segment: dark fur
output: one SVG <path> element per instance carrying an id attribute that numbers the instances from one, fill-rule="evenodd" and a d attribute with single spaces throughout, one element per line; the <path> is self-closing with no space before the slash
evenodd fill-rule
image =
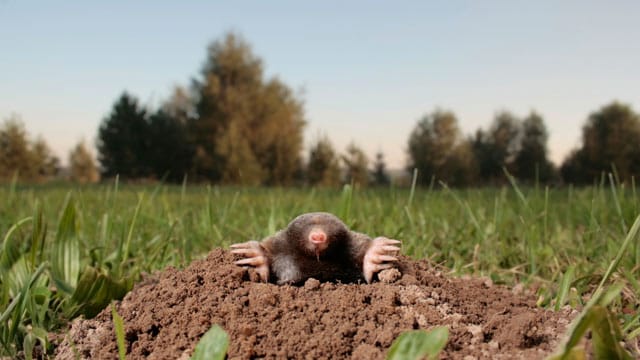
<path id="1" fill-rule="evenodd" d="M 352 282 L 363 281 L 362 269 L 363 257 L 371 243 L 371 239 L 366 235 L 350 231 L 342 221 L 330 213 L 309 213 L 298 216 L 284 229 L 274 235 L 263 240 L 261 244 L 265 251 L 270 265 L 270 279 L 280 284 L 289 283 L 296 284 L 301 283 L 312 277 L 322 281 L 331 281 Z M 310 231 L 315 228 L 320 229 L 327 235 L 328 248 L 318 254 L 307 248 Z"/>

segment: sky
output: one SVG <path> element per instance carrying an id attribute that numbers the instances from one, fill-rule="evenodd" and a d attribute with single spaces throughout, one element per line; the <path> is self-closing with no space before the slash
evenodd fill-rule
<path id="1" fill-rule="evenodd" d="M 481 127 L 487 129 L 497 111 L 507 110 L 524 118 L 532 109 L 543 116 L 550 134 L 548 145 L 551 159 L 558 164 L 580 142 L 581 128 L 590 113 L 615 100 L 631 105 L 636 112 L 640 112 L 640 1 L 316 1 L 104 1 L 58 1 L 0 0 L 0 120 L 17 113 L 32 136 L 43 136 L 63 162 L 78 140 L 94 143 L 99 125 L 123 90 L 137 96 L 144 105 L 153 109 L 169 96 L 175 86 L 186 86 L 200 72 L 208 45 L 230 31 L 238 32 L 250 43 L 255 54 L 263 60 L 266 78 L 277 76 L 300 94 L 305 103 L 306 118 L 305 141 L 307 146 L 322 134 L 328 135 L 340 152 L 352 141 L 363 148 L 372 159 L 377 150 L 384 152 L 389 168 L 405 166 L 407 137 L 419 119 L 436 108 L 453 110 L 465 135 Z"/>

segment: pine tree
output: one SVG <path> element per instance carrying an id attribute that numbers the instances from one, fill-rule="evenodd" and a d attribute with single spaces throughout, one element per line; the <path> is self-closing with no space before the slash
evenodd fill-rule
<path id="1" fill-rule="evenodd" d="M 148 132 L 149 146 L 148 165 L 152 174 L 156 178 L 171 182 L 181 182 L 190 170 L 192 162 L 193 153 L 191 145 L 189 141 L 187 130 L 187 120 L 181 117 L 180 113 L 174 109 L 165 107 L 152 114 L 149 118 Z"/>
<path id="2" fill-rule="evenodd" d="M 149 155 L 150 147 L 149 128 L 146 117 L 146 111 L 138 103 L 137 99 L 124 92 L 116 102 L 109 116 L 102 120 L 98 134 L 98 155 L 104 178 L 119 175 L 124 178 L 137 178 L 149 176 L 151 172 L 149 164 Z"/>
<path id="3" fill-rule="evenodd" d="M 388 172 L 387 174 L 386 165 L 382 151 L 378 151 L 376 154 L 376 158 L 373 165 L 373 169 L 372 173 L 373 183 L 378 186 L 385 186 L 390 184 L 390 178 Z"/>

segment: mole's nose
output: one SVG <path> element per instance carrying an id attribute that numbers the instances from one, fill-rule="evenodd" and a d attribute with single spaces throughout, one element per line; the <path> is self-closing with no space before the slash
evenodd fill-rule
<path id="1" fill-rule="evenodd" d="M 314 243 L 324 243 L 326 240 L 326 235 L 324 232 L 318 231 L 313 231 L 315 232 L 311 232 L 309 236 L 310 241 Z"/>

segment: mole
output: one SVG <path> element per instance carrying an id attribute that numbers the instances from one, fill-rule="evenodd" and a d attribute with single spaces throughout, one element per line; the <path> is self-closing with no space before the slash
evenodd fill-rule
<path id="1" fill-rule="evenodd" d="M 397 260 L 396 256 L 400 249 L 400 241 L 383 237 L 371 238 L 364 234 L 352 231 L 335 215 L 324 212 L 314 212 L 300 215 L 291 221 L 286 228 L 260 241 L 251 241 L 231 245 L 232 253 L 245 257 L 236 261 L 237 265 L 254 267 L 262 281 L 280 284 L 300 284 L 310 277 L 323 281 L 359 282 L 363 280 L 371 284 L 375 274 L 384 269 L 391 268 Z"/>

